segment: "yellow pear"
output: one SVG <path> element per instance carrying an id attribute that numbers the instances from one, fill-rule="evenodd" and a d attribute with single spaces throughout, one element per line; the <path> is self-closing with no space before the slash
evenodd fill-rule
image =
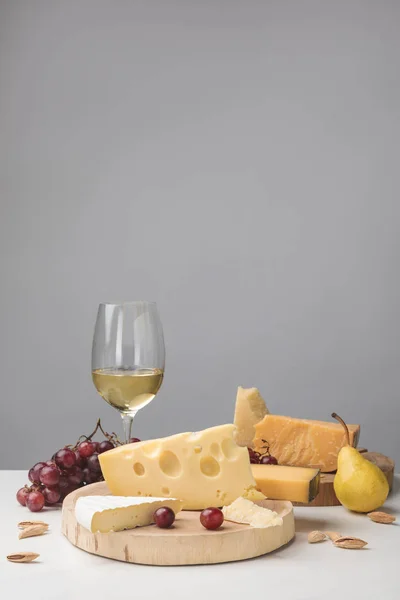
<path id="1" fill-rule="evenodd" d="M 364 513 L 373 511 L 382 505 L 385 501 L 389 492 L 389 487 L 387 479 L 381 469 L 363 457 L 355 448 L 350 445 L 349 432 L 346 424 L 336 413 L 332 413 L 332 417 L 338 420 L 343 426 L 345 430 L 347 439 L 347 444 L 339 451 L 337 472 L 334 479 L 334 489 L 337 497 L 341 504 L 352 511 Z"/>

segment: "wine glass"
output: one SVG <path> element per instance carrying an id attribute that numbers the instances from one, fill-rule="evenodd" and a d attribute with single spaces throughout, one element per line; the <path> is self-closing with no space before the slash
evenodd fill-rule
<path id="1" fill-rule="evenodd" d="M 162 326 L 158 313 L 156 303 L 145 301 L 134 301 L 117 303 L 103 303 L 99 305 L 92 346 L 92 378 L 97 391 L 110 405 L 120 411 L 123 422 L 125 443 L 130 442 L 132 422 L 137 411 L 151 402 L 159 390 L 163 380 L 165 361 L 165 351 Z"/>

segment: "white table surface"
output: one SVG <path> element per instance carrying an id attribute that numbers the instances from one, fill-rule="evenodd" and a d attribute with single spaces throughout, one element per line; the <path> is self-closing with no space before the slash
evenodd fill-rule
<path id="1" fill-rule="evenodd" d="M 269 555 L 246 561 L 207 566 L 159 567 L 128 564 L 88 554 L 72 546 L 60 532 L 61 514 L 60 509 L 50 509 L 33 514 L 16 502 L 15 493 L 27 480 L 27 471 L 0 471 L 0 598 L 35 600 L 74 600 L 122 598 L 176 600 L 216 599 L 221 600 L 265 599 L 288 600 L 332 600 L 348 599 L 400 600 L 400 476 L 396 476 L 394 489 L 384 509 L 398 516 L 399 524 L 385 525 L 373 523 L 365 516 L 351 513 L 342 507 L 320 508 L 295 508 L 296 526 L 296 539 L 286 547 Z M 362 538 L 368 542 L 367 548 L 355 551 L 336 548 L 329 541 L 319 544 L 307 544 L 307 533 L 314 529 L 331 530 Z M 44 536 L 18 540 L 17 522 L 33 518 L 44 520 L 50 524 L 50 532 Z M 14 564 L 6 560 L 6 555 L 23 550 L 40 553 L 40 559 L 31 564 Z"/>

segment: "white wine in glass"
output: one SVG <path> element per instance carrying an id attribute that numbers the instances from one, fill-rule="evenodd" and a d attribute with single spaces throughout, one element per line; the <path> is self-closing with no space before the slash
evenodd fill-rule
<path id="1" fill-rule="evenodd" d="M 125 442 L 129 442 L 133 418 L 137 411 L 152 401 L 160 388 L 163 380 L 165 361 L 165 352 L 162 326 L 159 318 L 156 303 L 144 301 L 134 301 L 115 304 L 100 304 L 97 317 L 93 341 L 92 356 L 92 378 L 97 391 L 109 404 L 119 410 L 123 419 Z"/>

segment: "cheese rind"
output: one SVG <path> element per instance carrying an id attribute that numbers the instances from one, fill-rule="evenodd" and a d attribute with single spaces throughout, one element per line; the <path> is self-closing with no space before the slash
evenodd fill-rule
<path id="1" fill-rule="evenodd" d="M 269 413 L 268 409 L 257 388 L 243 388 L 238 386 L 234 418 L 234 423 L 236 427 L 235 438 L 237 444 L 241 446 L 253 447 L 253 441 L 255 432 L 254 425 L 263 419 L 264 416 Z"/>
<path id="2" fill-rule="evenodd" d="M 278 526 L 282 526 L 283 522 L 282 518 L 275 512 L 263 507 L 257 505 L 249 500 L 239 497 L 231 505 L 222 507 L 222 511 L 226 520 L 250 525 L 257 528 L 264 528 Z"/>
<path id="3" fill-rule="evenodd" d="M 337 470 L 337 459 L 339 451 L 346 443 L 345 433 L 342 426 L 337 423 L 299 419 L 277 415 L 267 414 L 260 422 L 255 425 L 255 433 L 254 444 L 255 450 L 261 453 L 265 451 L 265 444 L 269 445 L 270 454 L 274 456 L 280 465 L 286 465 L 304 467 L 311 467 L 319 469 L 323 472 L 331 472 Z M 348 425 L 350 436 L 350 442 L 354 447 L 358 444 L 360 425 Z"/>
<path id="4" fill-rule="evenodd" d="M 99 455 L 99 460 L 104 477 L 110 491 L 116 495 L 143 496 L 172 496 L 183 500 L 183 509 L 192 510 L 202 509 L 212 506 L 220 506 L 232 502 L 238 497 L 255 488 L 255 482 L 251 472 L 248 451 L 235 443 L 233 436 L 235 428 L 234 424 L 226 424 L 194 433 L 181 433 L 169 437 L 120 446 Z"/>
<path id="5" fill-rule="evenodd" d="M 137 527 L 149 525 L 154 522 L 153 515 L 158 508 L 166 506 L 172 509 L 176 515 L 182 508 L 182 501 L 172 498 L 151 498 L 129 497 L 107 496 L 84 496 L 77 499 L 75 506 L 75 515 L 78 523 L 93 533 L 99 532 L 104 533 L 112 531 L 120 531 Z"/>
<path id="6" fill-rule="evenodd" d="M 319 490 L 320 473 L 319 469 L 274 465 L 252 464 L 251 469 L 256 482 L 257 487 L 266 497 L 276 500 L 285 500 L 295 502 L 307 503 L 312 502 L 317 495 Z"/>

